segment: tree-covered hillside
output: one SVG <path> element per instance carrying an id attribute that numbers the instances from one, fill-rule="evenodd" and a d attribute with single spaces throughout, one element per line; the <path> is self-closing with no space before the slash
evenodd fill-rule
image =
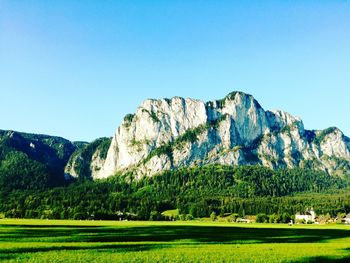
<path id="1" fill-rule="evenodd" d="M 243 215 L 263 213 L 268 214 L 292 214 L 298 211 L 302 211 L 307 207 L 313 207 L 319 213 L 329 213 L 333 215 L 350 212 L 350 195 L 344 190 L 348 185 L 347 178 L 330 175 L 324 172 L 307 169 L 280 169 L 274 170 L 261 166 L 235 166 L 211 165 L 186 167 L 170 171 L 165 171 L 155 176 L 139 178 L 135 173 L 118 174 L 105 180 L 91 180 L 103 164 L 111 141 L 111 138 L 100 138 L 89 144 L 81 142 L 74 143 L 59 137 L 28 134 L 9 131 L 0 131 L 0 213 L 10 217 L 80 219 L 111 219 L 128 218 L 144 220 L 162 218 L 161 213 L 166 210 L 179 209 L 180 213 L 193 217 L 206 217 L 213 213 L 218 214 L 233 213 Z M 66 180 L 64 170 L 66 166 L 66 171 L 75 173 L 77 179 Z"/>
<path id="2" fill-rule="evenodd" d="M 299 169 L 292 169 L 272 170 L 259 166 L 242 166 L 238 167 L 213 165 L 201 167 L 185 168 L 174 171 L 168 171 L 153 177 L 144 177 L 136 181 L 132 174 L 119 175 L 103 180 L 79 182 L 74 183 L 67 187 L 54 188 L 47 191 L 32 190 L 22 191 L 15 190 L 8 194 L 1 196 L 0 212 L 5 213 L 9 217 L 16 217 L 92 219 L 115 219 L 127 217 L 135 219 L 160 219 L 161 212 L 172 209 L 179 209 L 181 214 L 189 214 L 193 217 L 202 217 L 209 216 L 213 211 L 217 214 L 234 213 L 241 215 L 255 215 L 259 213 L 271 214 L 276 213 L 281 214 L 285 213 L 292 214 L 299 211 L 303 211 L 306 207 L 313 207 L 319 213 L 328 213 L 333 214 L 350 212 L 350 195 L 342 189 L 348 186 L 346 181 L 338 177 L 333 177 L 323 172 Z"/>
<path id="3" fill-rule="evenodd" d="M 0 187 L 1 191 L 10 191 L 16 189 L 43 189 L 55 186 L 64 185 L 64 168 L 71 155 L 79 146 L 63 138 L 51 136 L 22 133 L 11 131 L 4 131 L 0 130 Z"/>

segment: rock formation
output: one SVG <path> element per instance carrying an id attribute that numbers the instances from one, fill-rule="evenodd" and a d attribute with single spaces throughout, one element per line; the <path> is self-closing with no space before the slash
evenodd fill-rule
<path id="1" fill-rule="evenodd" d="M 350 169 L 350 141 L 338 128 L 331 128 L 321 131 L 313 131 L 304 129 L 303 123 L 300 119 L 282 111 L 265 111 L 252 96 L 241 92 L 232 92 L 223 99 L 205 103 L 199 100 L 177 97 L 159 100 L 149 99 L 143 102 L 134 114 L 127 115 L 113 137 L 102 169 L 96 173 L 95 178 L 105 178 L 118 172 L 133 171 L 139 176 L 151 176 L 165 170 L 174 169 L 185 166 L 203 165 L 215 163 L 233 165 L 259 164 L 274 168 L 291 167 L 303 167 L 323 170 L 332 174 L 345 175 Z"/>

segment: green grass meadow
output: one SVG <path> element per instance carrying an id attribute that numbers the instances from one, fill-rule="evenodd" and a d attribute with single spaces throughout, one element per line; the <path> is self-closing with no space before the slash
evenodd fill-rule
<path id="1" fill-rule="evenodd" d="M 324 226 L 310 225 L 297 225 L 293 226 L 270 224 L 241 224 L 209 222 L 135 222 L 89 221 L 32 220 L 0 219 L 0 261 L 9 262 L 350 262 L 350 226 L 340 225 L 328 225 Z"/>

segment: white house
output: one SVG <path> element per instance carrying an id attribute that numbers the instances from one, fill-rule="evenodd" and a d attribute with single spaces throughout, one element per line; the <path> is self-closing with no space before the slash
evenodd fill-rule
<path id="1" fill-rule="evenodd" d="M 350 213 L 349 213 L 345 216 L 344 220 L 343 218 L 345 224 L 350 224 Z"/>
<path id="2" fill-rule="evenodd" d="M 298 213 L 295 215 L 295 219 L 296 223 L 297 221 L 301 221 L 305 220 L 306 224 L 308 222 L 315 222 L 315 219 L 316 215 L 313 209 L 309 210 L 305 210 L 307 211 L 303 214 Z"/>

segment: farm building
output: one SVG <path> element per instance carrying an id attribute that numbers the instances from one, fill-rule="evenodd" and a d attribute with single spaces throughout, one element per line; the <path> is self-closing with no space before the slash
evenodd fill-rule
<path id="1" fill-rule="evenodd" d="M 296 222 L 301 221 L 305 221 L 306 223 L 309 222 L 315 222 L 315 219 L 316 215 L 313 209 L 309 210 L 305 210 L 307 211 L 303 214 L 297 213 L 295 216 L 295 220 Z"/>
<path id="2" fill-rule="evenodd" d="M 346 224 L 350 224 L 350 213 L 349 213 L 343 218 L 343 222 Z"/>

